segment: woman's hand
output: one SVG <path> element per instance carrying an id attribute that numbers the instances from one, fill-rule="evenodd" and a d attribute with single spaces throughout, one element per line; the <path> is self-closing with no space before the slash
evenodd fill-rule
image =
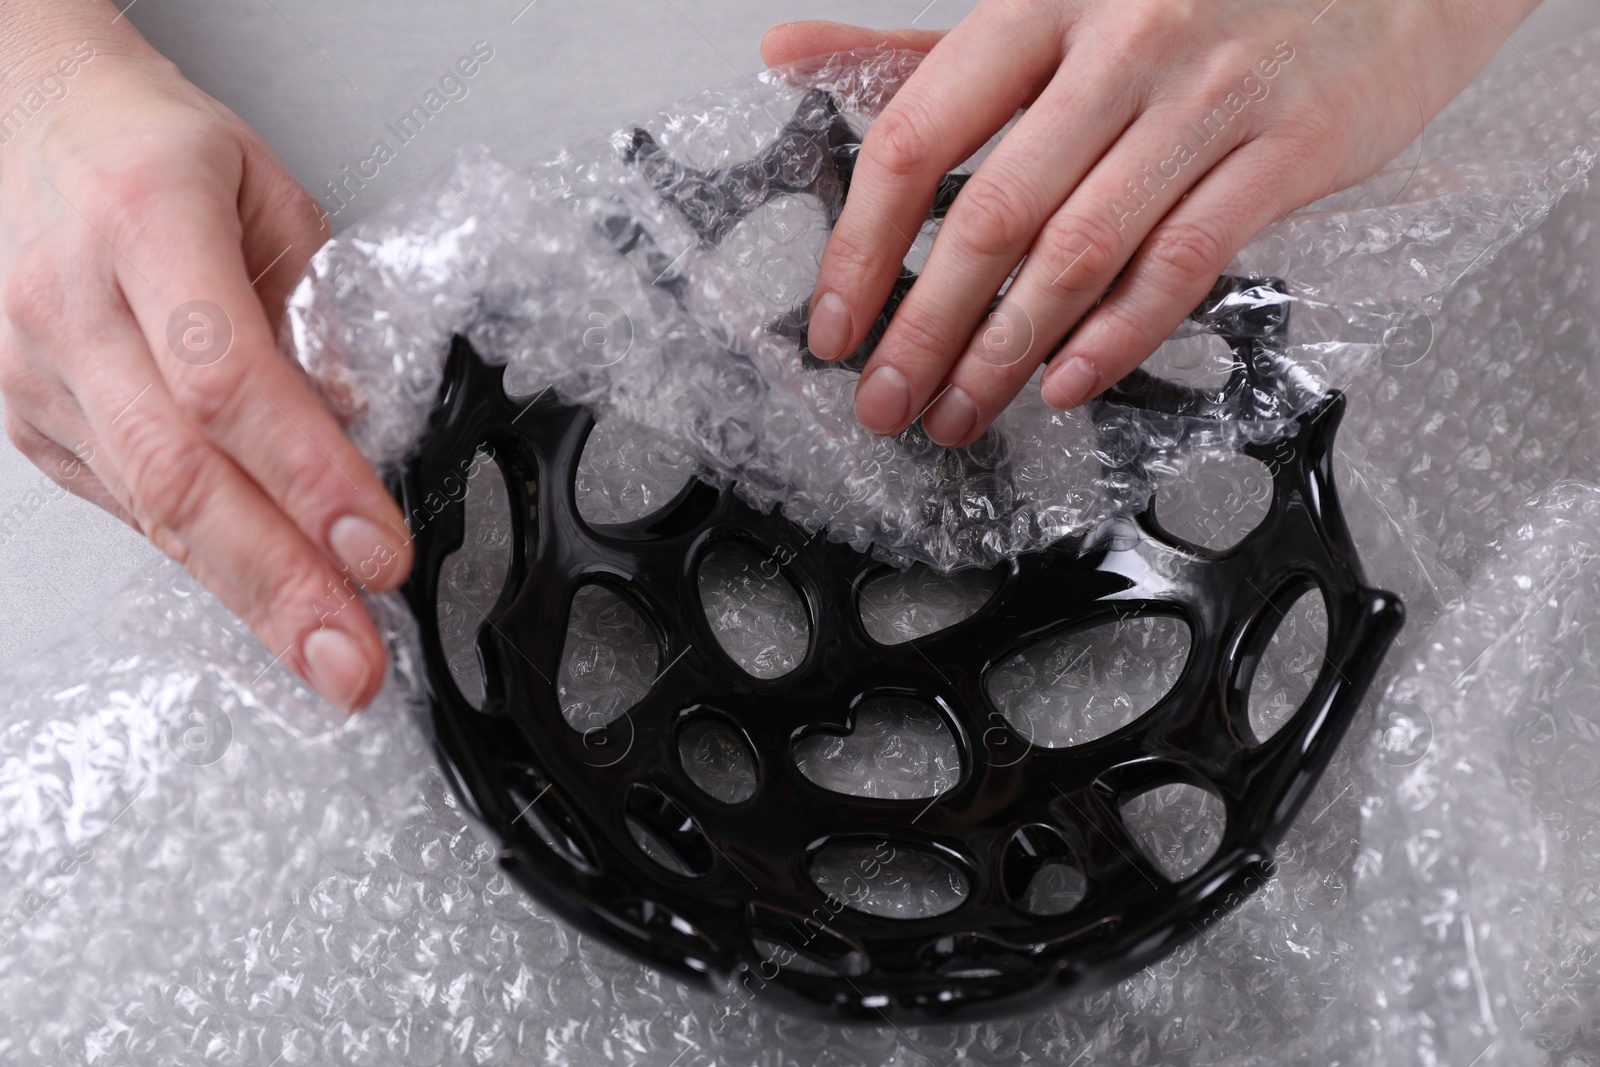
<path id="1" fill-rule="evenodd" d="M 816 22 L 776 26 L 763 40 L 764 59 L 775 66 L 820 53 L 883 45 L 930 53 L 867 133 L 844 210 L 827 245 L 810 311 L 809 348 L 822 359 L 840 359 L 859 347 L 884 304 L 906 253 L 929 209 L 938 180 L 1027 108 L 961 191 L 933 243 L 927 263 L 860 376 L 856 415 L 873 432 L 896 435 L 919 417 L 934 442 L 963 446 L 978 437 L 1070 332 L 1041 381 L 1044 400 L 1061 409 L 1084 403 L 1144 361 L 1199 303 L 1236 252 L 1265 225 L 1381 169 L 1474 76 L 1536 0 L 986 0 L 951 32 L 883 31 Z"/>
<path id="2" fill-rule="evenodd" d="M 382 681 L 386 650 L 356 591 L 395 588 L 411 564 L 404 518 L 376 475 L 313 395 L 301 371 L 276 349 L 274 326 L 304 263 L 329 234 L 325 214 L 248 125 L 187 81 L 104 2 L 0 4 L 11 23 L 0 37 L 0 100 L 17 107 L 0 115 L 0 377 L 7 433 L 53 480 L 131 523 L 207 585 L 276 655 L 333 702 L 350 710 L 369 701 Z"/>

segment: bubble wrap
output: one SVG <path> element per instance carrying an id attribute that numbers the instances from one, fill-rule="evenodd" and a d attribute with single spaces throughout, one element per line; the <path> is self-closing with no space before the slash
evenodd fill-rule
<path id="1" fill-rule="evenodd" d="M 1339 298 L 1372 309 L 1412 300 L 1394 335 L 1327 373 L 1353 393 L 1334 469 L 1373 582 L 1403 593 L 1412 619 L 1370 701 L 1278 855 L 1278 875 L 1193 944 L 1114 987 L 1008 1020 L 910 1028 L 825 1025 L 780 1014 L 760 1001 L 691 992 L 556 922 L 509 884 L 450 796 L 416 720 L 414 639 L 393 597 L 373 602 L 393 648 L 394 674 L 371 709 L 346 721 L 315 699 L 194 582 L 170 563 L 151 567 L 4 668 L 8 699 L 0 715 L 0 855 L 7 872 L 0 922 L 0 1062 L 24 1064 L 828 1064 L 1576 1064 L 1600 1061 L 1596 880 L 1600 877 L 1600 659 L 1600 356 L 1600 194 L 1577 190 L 1550 210 L 1554 185 L 1575 183 L 1576 119 L 1600 114 L 1593 74 L 1600 43 L 1589 38 L 1535 58 L 1547 84 L 1503 66 L 1431 127 L 1410 185 L 1404 169 L 1296 217 L 1247 251 L 1245 263 L 1295 280 L 1297 329 Z M 890 791 L 908 766 L 940 782 L 942 742 L 901 707 L 803 754 L 842 786 Z M 651 675 L 622 619 L 598 602 L 572 618 L 562 701 L 570 710 Z M 886 635 L 922 633 L 982 602 L 982 576 L 913 570 L 879 590 L 871 606 Z M 1055 690 L 1018 690 L 1081 724 L 1099 720 L 1070 690 L 1122 672 L 1129 694 L 1159 684 L 1150 651 L 1159 635 L 1132 629 L 1088 645 Z M 463 619 L 497 585 L 503 500 L 473 479 L 471 538 L 450 572 L 448 607 Z M 1214 831 L 1203 804 L 1168 795 L 1139 799 L 1146 851 L 1173 870 L 1195 861 Z M 1164 519 L 1225 541 L 1251 507 L 1250 476 L 1217 463 L 1225 493 L 1163 492 Z M 1276 640 L 1252 689 L 1252 713 L 1291 704 L 1320 631 L 1312 604 Z M 630 464 L 594 457 L 584 515 L 628 516 L 671 493 L 670 469 L 629 482 Z M 963 891 L 934 869 L 885 882 L 883 908 L 937 908 Z M 409 359 L 414 308 L 395 309 L 393 394 L 419 406 L 432 398 Z M 685 738 L 689 764 L 736 789 L 739 757 L 714 737 Z M 437 271 L 443 294 L 453 265 L 408 260 L 400 243 L 367 251 L 401 278 Z M 656 449 L 672 468 L 672 439 L 617 417 L 619 449 Z M 770 601 L 735 572 L 715 575 L 741 619 Z M 1061 874 L 1031 890 L 1065 908 L 1082 889 Z M 774 606 L 752 648 L 779 647 L 788 622 Z M 1429 223 L 1463 202 L 1485 207 L 1444 235 Z M 389 403 L 353 376 L 347 398 Z M 1023 663 L 1041 684 L 1054 648 Z M 331 352 L 312 365 L 334 387 Z"/>
<path id="2" fill-rule="evenodd" d="M 853 417 L 854 373 L 799 358 L 805 305 L 843 188 L 829 150 L 836 114 L 860 131 L 919 61 L 911 52 L 844 54 L 735 83 L 567 152 L 529 174 L 513 172 L 477 149 L 317 253 L 288 310 L 293 348 L 367 455 L 390 470 L 418 438 L 438 388 L 450 334 L 465 333 L 485 359 L 506 364 L 508 389 L 530 394 L 547 387 L 668 455 L 686 457 L 705 480 L 733 486 L 761 511 L 776 505 L 805 528 L 902 561 L 919 560 L 944 569 L 986 565 L 1094 528 L 1116 511 L 1142 505 L 1153 487 L 1136 476 L 1103 473 L 1121 441 L 1140 439 L 1156 463 L 1176 464 L 1200 442 L 1214 452 L 1277 436 L 1331 384 L 1349 383 L 1415 309 L 1430 307 L 1447 284 L 1539 219 L 1594 155 L 1572 143 L 1572 130 L 1524 129 L 1486 167 L 1478 129 L 1440 124 L 1427 138 L 1428 157 L 1267 231 L 1240 260 L 1249 272 L 1291 279 L 1296 308 L 1288 389 L 1279 394 L 1237 388 L 1189 418 L 1150 416 L 1130 408 L 1104 413 L 1098 430 L 1086 412 L 1051 412 L 1032 382 L 981 439 L 961 451 L 938 448 L 915 426 L 893 440 L 871 435 Z M 1234 356 L 1196 331 L 1227 318 L 1239 300 L 1213 306 L 1152 359 L 1151 370 L 1198 384 L 1226 376 Z M 1030 324 L 996 319 L 994 327 L 1032 346 Z"/>

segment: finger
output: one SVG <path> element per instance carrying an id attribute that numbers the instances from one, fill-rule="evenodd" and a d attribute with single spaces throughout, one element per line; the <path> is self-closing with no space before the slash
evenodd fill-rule
<path id="1" fill-rule="evenodd" d="M 127 492 L 124 503 L 148 538 L 199 576 L 251 628 L 268 648 L 333 702 L 350 709 L 368 702 L 382 680 L 383 643 L 357 597 L 356 590 L 249 476 L 205 437 L 167 389 L 134 324 L 110 325 L 98 345 L 100 373 L 71 383 L 92 432 L 104 445 L 96 461 L 112 464 Z"/>
<path id="2" fill-rule="evenodd" d="M 810 309 L 807 342 L 812 353 L 825 360 L 846 357 L 862 343 L 901 270 L 903 259 L 925 219 L 939 181 L 947 171 L 977 150 L 1047 84 L 1060 52 L 1053 16 L 1039 14 L 1027 19 L 985 14 L 983 7 L 937 45 L 868 130 L 855 166 L 846 202 L 825 249 Z M 891 392 L 887 378 L 879 390 Z"/>
<path id="3" fill-rule="evenodd" d="M 242 249 L 249 278 L 264 308 L 269 325 L 276 329 L 288 298 L 312 256 L 332 235 L 326 210 L 287 171 L 269 148 L 246 142 L 246 162 L 238 209 L 243 231 Z"/>
<path id="4" fill-rule="evenodd" d="M 16 441 L 32 432 L 42 455 L 33 461 L 59 484 L 116 516 L 136 531 L 147 533 L 123 502 L 132 499 L 117 470 L 94 441 L 94 435 L 76 399 L 61 385 L 63 396 L 40 406 L 40 424 L 23 420 L 12 439 Z M 243 596 L 232 582 L 205 565 L 182 542 L 165 530 L 156 530 L 150 540 L 214 592 L 225 607 L 243 603 Z M 70 450 L 57 443 L 63 441 L 72 442 Z"/>
<path id="5" fill-rule="evenodd" d="M 80 435 L 70 438 L 80 443 L 71 452 L 55 438 L 9 407 L 4 412 L 4 423 L 7 436 L 22 454 L 57 485 L 104 510 L 136 529 L 138 525 L 97 475 L 90 465 L 95 450 Z"/>
<path id="6" fill-rule="evenodd" d="M 71 392 L 52 369 L 48 357 L 40 355 L 42 342 L 13 325 L 0 358 L 0 390 L 5 396 L 4 421 L 8 437 L 24 456 L 58 485 L 73 492 L 131 524 L 131 518 L 117 500 L 115 490 L 104 483 L 90 465 L 99 449 Z"/>
<path id="7" fill-rule="evenodd" d="M 863 423 L 879 432 L 898 433 L 939 391 L 959 355 L 971 364 L 950 380 L 950 386 L 923 418 L 924 428 L 938 444 L 958 444 L 979 434 L 982 411 L 967 389 L 986 374 L 997 383 L 978 398 L 991 405 L 994 393 L 1020 388 L 1044 353 L 1035 351 L 1030 324 L 1001 307 L 990 310 L 995 296 L 1050 217 L 1132 121 L 1143 101 L 1143 82 L 1116 77 L 1123 62 L 1115 53 L 1098 57 L 1090 48 L 1072 52 L 1058 75 L 966 183 L 939 230 L 922 274 L 896 312 L 864 372 L 870 378 L 879 366 L 893 366 L 910 385 L 910 402 L 897 421 L 874 421 L 896 405 L 879 401 L 865 388 L 857 400 Z M 1084 51 L 1088 59 L 1073 61 Z"/>
<path id="8" fill-rule="evenodd" d="M 812 56 L 870 48 L 901 49 L 928 52 L 949 32 L 911 29 L 884 30 L 821 20 L 807 20 L 776 25 L 767 31 L 761 42 L 762 60 L 769 66 L 781 66 Z"/>
<path id="9" fill-rule="evenodd" d="M 1041 385 L 1044 400 L 1056 408 L 1076 407 L 1123 377 L 1156 350 L 1206 296 L 1235 253 L 1265 226 L 1323 195 L 1326 183 L 1313 176 L 1322 172 L 1274 144 L 1257 139 L 1224 158 L 1146 238 L 1113 291 L 1080 324 L 1047 371 Z"/>
<path id="10" fill-rule="evenodd" d="M 951 391 L 971 399 L 973 424 L 967 434 L 953 439 L 970 440 L 986 427 L 1072 327 L 1102 297 L 1152 229 L 1215 162 L 1229 152 L 1239 137 L 1225 130 L 1204 144 L 1171 111 L 1145 113 L 1116 143 L 1040 231 L 1002 304 L 1008 319 L 1031 329 L 1031 344 L 1025 357 L 1007 366 L 995 366 L 982 348 L 965 353 L 951 372 Z M 949 412 L 929 410 L 936 425 L 950 426 L 957 421 Z"/>
<path id="11" fill-rule="evenodd" d="M 314 396 L 301 373 L 280 352 L 244 265 L 237 205 L 216 195 L 219 183 L 204 182 L 194 189 L 151 197 L 141 208 L 150 238 L 142 241 L 138 270 L 119 263 L 118 276 L 157 365 L 179 409 L 222 451 L 247 473 L 313 544 L 367 587 L 385 591 L 400 585 L 410 564 L 410 544 L 400 511 L 366 461 Z"/>

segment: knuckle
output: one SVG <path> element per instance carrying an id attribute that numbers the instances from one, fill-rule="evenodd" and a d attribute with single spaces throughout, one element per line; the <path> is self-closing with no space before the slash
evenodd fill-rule
<path id="1" fill-rule="evenodd" d="M 1123 301 L 1107 300 L 1097 307 L 1092 315 L 1097 338 L 1113 338 L 1113 345 L 1139 343 L 1149 331 L 1148 322 L 1139 316 Z M 1107 384 L 1121 377 L 1120 373 L 1114 378 L 1107 376 L 1107 368 L 1103 363 L 1098 368 L 1103 381 Z"/>
<path id="2" fill-rule="evenodd" d="M 984 258 L 993 258 L 1020 251 L 1038 231 L 1039 217 L 1024 191 L 987 179 L 976 177 L 969 181 L 956 200 L 948 226 L 950 233 L 972 252 Z"/>
<path id="3" fill-rule="evenodd" d="M 332 505 L 340 493 L 349 488 L 349 484 L 339 477 L 329 461 L 301 440 L 287 442 L 278 470 L 274 471 L 274 483 L 267 491 L 282 507 L 293 512 L 304 512 L 307 508 L 318 509 L 324 504 Z"/>
<path id="4" fill-rule="evenodd" d="M 1106 222 L 1085 216 L 1062 217 L 1045 228 L 1040 237 L 1041 262 L 1054 288 L 1071 293 L 1103 290 L 1126 260 L 1123 238 Z"/>
<path id="5" fill-rule="evenodd" d="M 1119 13 L 1117 37 L 1124 52 L 1131 55 L 1145 55 L 1164 48 L 1176 35 L 1184 32 L 1179 26 L 1189 21 L 1181 9 L 1172 11 L 1166 4 L 1128 4 Z"/>
<path id="6" fill-rule="evenodd" d="M 219 363 L 197 368 L 183 368 L 170 374 L 169 388 L 175 403 L 202 431 L 210 433 L 219 427 L 234 422 L 239 409 L 247 376 L 231 372 L 238 365 L 225 360 Z"/>
<path id="7" fill-rule="evenodd" d="M 844 275 L 851 279 L 865 278 L 883 265 L 885 257 L 869 248 L 854 232 L 841 226 L 836 228 L 829 237 L 826 252 L 829 272 L 835 276 Z"/>
<path id="8" fill-rule="evenodd" d="M 925 129 L 926 124 L 904 102 L 898 102 L 884 112 L 870 128 L 864 150 L 892 177 L 903 178 L 919 173 L 932 157 L 932 142 Z"/>
<path id="9" fill-rule="evenodd" d="M 1200 83 L 1203 87 L 1203 99 L 1223 98 L 1229 94 L 1244 95 L 1242 72 L 1251 72 L 1259 52 L 1252 43 L 1241 40 L 1223 41 L 1211 50 L 1203 60 L 1199 73 Z"/>
<path id="10" fill-rule="evenodd" d="M 1222 240 L 1212 228 L 1200 223 L 1174 221 L 1162 226 L 1148 239 L 1146 252 L 1152 260 L 1178 276 L 1179 283 L 1208 284 L 1225 268 L 1229 255 Z"/>
<path id="11" fill-rule="evenodd" d="M 123 240 L 138 241 L 144 237 L 149 207 L 157 193 L 165 187 L 160 167 L 146 158 L 137 158 L 102 176 L 90 208 L 99 227 L 107 232 L 120 244 Z"/>
<path id="12" fill-rule="evenodd" d="M 195 526 L 223 473 L 220 459 L 208 445 L 174 429 L 163 421 L 142 413 L 137 405 L 122 414 L 128 422 L 123 431 L 123 474 L 131 500 L 131 509 L 143 528 L 162 527 L 180 533 Z"/>
<path id="13" fill-rule="evenodd" d="M 941 365 L 947 361 L 946 354 L 951 345 L 947 329 L 919 306 L 908 302 L 897 311 L 890 324 L 893 347 L 899 351 L 912 353 L 912 359 L 893 361 L 912 379 L 918 377 L 914 370 L 930 363 Z M 884 340 L 892 340 L 887 333 Z"/>
<path id="14" fill-rule="evenodd" d="M 0 294 L 5 318 L 16 331 L 31 336 L 44 336 L 73 321 L 67 312 L 68 286 L 64 284 L 60 273 L 52 263 L 40 255 L 26 253 L 19 256 L 5 280 Z"/>
<path id="15" fill-rule="evenodd" d="M 85 214 L 116 248 L 158 247 L 172 241 L 174 233 L 189 229 L 195 216 L 200 214 L 219 239 L 240 240 L 243 230 L 236 211 L 223 210 L 216 194 L 218 177 L 208 159 L 191 159 L 187 138 L 161 150 L 149 149 L 98 175 Z"/>

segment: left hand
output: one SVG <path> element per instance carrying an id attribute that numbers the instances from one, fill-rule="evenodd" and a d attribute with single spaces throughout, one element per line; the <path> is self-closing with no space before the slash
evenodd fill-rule
<path id="1" fill-rule="evenodd" d="M 926 264 L 864 369 L 856 394 L 856 416 L 873 433 L 896 435 L 919 418 L 933 441 L 954 447 L 974 441 L 1060 345 L 1040 385 L 1046 402 L 1063 409 L 1088 401 L 1145 360 L 1201 301 L 1235 253 L 1259 230 L 1298 208 L 1373 174 L 1417 136 L 1423 124 L 1468 83 L 1537 0 L 1206 0 L 985 0 L 951 32 L 885 31 L 815 21 L 774 27 L 762 42 L 765 61 L 776 66 L 821 53 L 884 46 L 929 52 L 865 136 L 846 204 L 825 250 L 810 311 L 808 346 L 821 359 L 842 359 L 864 343 L 930 207 L 938 181 L 1027 108 L 962 189 L 934 242 Z"/>

